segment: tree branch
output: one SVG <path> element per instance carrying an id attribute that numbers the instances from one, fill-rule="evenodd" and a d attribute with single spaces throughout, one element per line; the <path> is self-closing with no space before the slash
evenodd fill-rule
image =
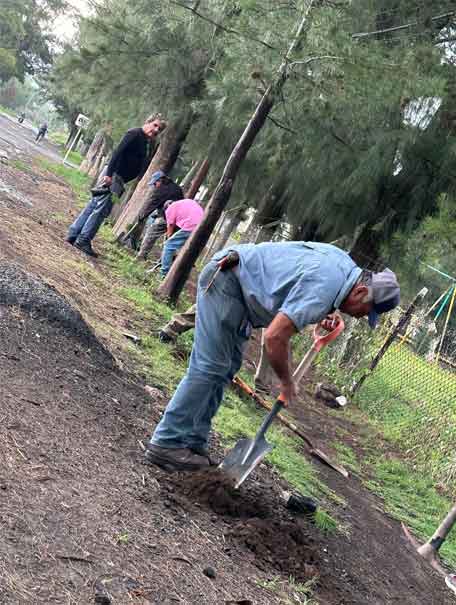
<path id="1" fill-rule="evenodd" d="M 293 134 L 298 134 L 298 131 L 296 131 L 282 124 L 276 120 L 270 115 L 268 115 L 267 118 L 269 120 L 275 125 L 280 128 Z"/>
<path id="2" fill-rule="evenodd" d="M 352 39 L 359 39 L 381 34 L 386 33 L 408 29 L 414 26 L 417 26 L 419 22 L 415 21 L 407 24 L 402 25 L 374 31 L 370 32 L 362 32 L 351 35 Z M 456 11 L 451 11 L 453 12 L 446 13 L 432 17 L 430 21 L 434 22 L 444 18 L 452 17 L 452 16 L 456 15 Z"/>
<path id="3" fill-rule="evenodd" d="M 251 36 L 246 36 L 238 31 L 224 26 L 220 23 L 203 14 L 198 11 L 193 7 L 183 4 L 176 0 L 169 0 L 171 4 L 175 5 L 190 11 L 195 15 L 207 22 L 228 33 L 233 34 L 245 39 L 251 40 L 260 44 L 268 49 L 277 51 L 280 50 L 273 46 L 262 40 L 255 38 Z"/>

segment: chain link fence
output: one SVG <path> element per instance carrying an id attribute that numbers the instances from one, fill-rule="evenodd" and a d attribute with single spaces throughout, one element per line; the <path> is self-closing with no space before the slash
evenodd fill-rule
<path id="1" fill-rule="evenodd" d="M 456 488 L 456 330 L 452 328 L 443 329 L 444 318 L 439 322 L 434 321 L 424 307 L 411 310 L 406 317 L 404 309 L 398 309 L 390 315 L 380 331 L 370 332 L 364 322 L 349 321 L 344 334 L 323 361 L 325 372 L 329 372 L 344 390 L 367 415 L 383 434 L 417 469 L 429 474 L 445 491 L 450 492 Z"/>

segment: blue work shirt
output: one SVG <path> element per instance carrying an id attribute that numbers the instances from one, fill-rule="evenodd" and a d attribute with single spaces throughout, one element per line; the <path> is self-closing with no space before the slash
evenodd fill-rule
<path id="1" fill-rule="evenodd" d="M 362 271 L 354 262 L 346 252 L 330 244 L 307 242 L 267 242 L 269 243 L 239 245 L 230 247 L 214 255 L 214 260 L 221 260 L 229 251 L 234 250 L 239 254 L 240 262 L 234 270 L 238 277 L 251 323 L 255 327 L 267 327 L 279 311 L 288 316 L 299 332 L 306 325 L 319 322 L 340 306 L 358 280 Z"/>

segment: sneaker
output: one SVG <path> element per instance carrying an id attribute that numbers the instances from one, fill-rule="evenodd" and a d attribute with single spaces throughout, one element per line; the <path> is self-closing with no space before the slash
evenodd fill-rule
<path id="1" fill-rule="evenodd" d="M 92 247 L 90 243 L 91 242 L 81 242 L 77 239 L 74 244 L 76 248 L 77 248 L 86 254 L 94 258 L 98 258 L 98 253 L 95 252 Z"/>
<path id="2" fill-rule="evenodd" d="M 169 343 L 173 342 L 174 339 L 170 336 L 163 330 L 160 330 L 159 334 L 158 335 L 159 340 L 164 343 Z"/>
<path id="3" fill-rule="evenodd" d="M 446 576 L 445 581 L 446 585 L 456 594 L 456 574 L 448 574 L 450 575 Z"/>
<path id="4" fill-rule="evenodd" d="M 146 461 L 156 465 L 169 472 L 180 471 L 195 471 L 200 469 L 209 467 L 209 462 L 208 458 L 197 454 L 187 448 L 166 448 L 148 443 L 145 455 Z"/>
<path id="5" fill-rule="evenodd" d="M 74 245 L 76 241 L 76 239 L 78 238 L 69 236 L 64 240 L 71 245 Z"/>

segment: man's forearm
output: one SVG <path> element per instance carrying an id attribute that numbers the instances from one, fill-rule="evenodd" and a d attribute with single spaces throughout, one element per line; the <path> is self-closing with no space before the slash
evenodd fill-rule
<path id="1" fill-rule="evenodd" d="M 289 339 L 277 336 L 267 337 L 266 334 L 265 341 L 265 347 L 269 362 L 272 368 L 282 383 L 288 383 L 292 381 L 291 371 L 289 361 Z"/>

